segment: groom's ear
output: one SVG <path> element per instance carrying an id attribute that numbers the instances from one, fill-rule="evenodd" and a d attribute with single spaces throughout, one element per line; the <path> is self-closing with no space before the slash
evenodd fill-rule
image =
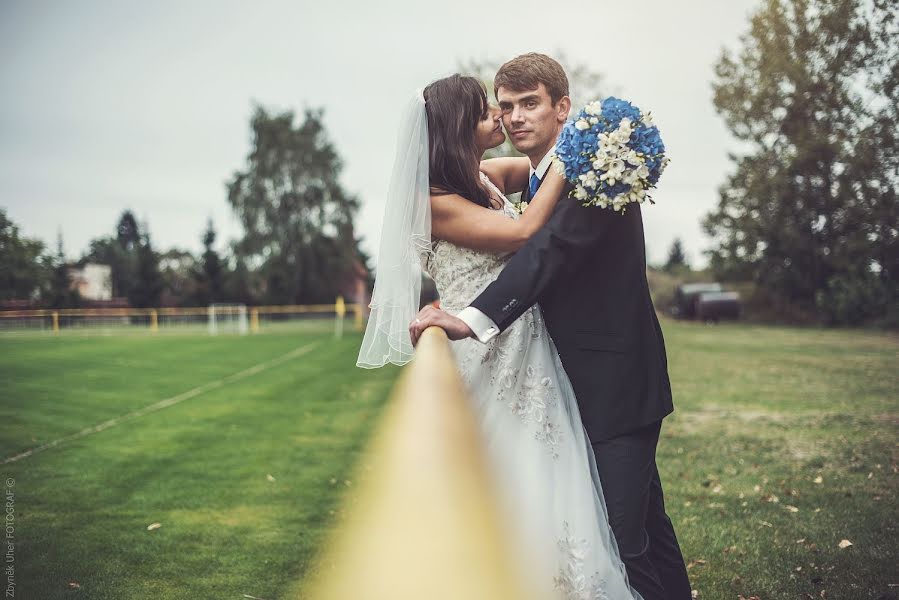
<path id="1" fill-rule="evenodd" d="M 571 108 L 571 102 L 570 97 L 566 96 L 562 96 L 557 104 L 557 119 L 559 123 L 564 123 L 568 118 Z"/>

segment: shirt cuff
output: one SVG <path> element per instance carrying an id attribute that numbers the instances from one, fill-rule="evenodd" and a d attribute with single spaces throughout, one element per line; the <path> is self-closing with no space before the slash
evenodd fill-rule
<path id="1" fill-rule="evenodd" d="M 499 328 L 492 320 L 479 310 L 470 306 L 461 310 L 456 316 L 468 325 L 480 342 L 485 343 L 489 341 L 499 333 Z"/>

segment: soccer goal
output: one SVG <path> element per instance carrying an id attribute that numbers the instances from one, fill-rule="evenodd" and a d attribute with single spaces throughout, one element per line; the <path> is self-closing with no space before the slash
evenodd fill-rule
<path id="1" fill-rule="evenodd" d="M 216 335 L 220 333 L 236 333 L 242 335 L 247 334 L 248 330 L 247 307 L 243 304 L 233 304 L 217 303 L 209 305 L 208 310 L 208 330 L 210 335 Z"/>

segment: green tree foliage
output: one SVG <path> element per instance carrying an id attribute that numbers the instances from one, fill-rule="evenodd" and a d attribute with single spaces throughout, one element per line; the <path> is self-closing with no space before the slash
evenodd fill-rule
<path id="1" fill-rule="evenodd" d="M 667 260 L 664 266 L 664 270 L 669 273 L 681 270 L 689 270 L 681 239 L 679 238 L 675 238 L 669 251 Z"/>
<path id="2" fill-rule="evenodd" d="M 125 210 L 117 223 L 114 236 L 98 238 L 91 241 L 88 250 L 81 262 L 93 262 L 109 265 L 111 269 L 113 296 L 126 297 L 133 307 L 154 307 L 159 305 L 162 293 L 167 286 L 160 269 L 160 255 L 154 251 L 146 225 L 142 229 L 131 211 Z"/>
<path id="3" fill-rule="evenodd" d="M 141 242 L 141 234 L 139 226 L 134 215 L 130 210 L 125 210 L 121 216 L 116 227 L 116 238 L 119 245 L 128 253 L 136 251 Z"/>
<path id="4" fill-rule="evenodd" d="M 80 296 L 77 290 L 70 289 L 72 281 L 69 272 L 69 267 L 65 258 L 62 234 L 59 233 L 57 241 L 57 253 L 52 259 L 52 272 L 47 290 L 44 295 L 49 306 L 53 308 L 66 308 L 77 307 L 80 303 Z"/>
<path id="5" fill-rule="evenodd" d="M 342 165 L 334 147 L 327 137 L 320 110 L 307 110 L 301 123 L 295 126 L 293 111 L 273 115 L 261 107 L 257 107 L 251 121 L 253 141 L 245 169 L 235 172 L 228 186 L 228 201 L 243 226 L 244 236 L 235 247 L 240 260 L 259 267 L 265 283 L 265 301 L 273 303 L 309 303 L 332 302 L 357 252 L 357 244 L 353 232 L 353 218 L 358 209 L 358 200 L 344 191 L 339 182 Z"/>
<path id="6" fill-rule="evenodd" d="M 161 299 L 161 305 L 192 306 L 196 305 L 196 289 L 197 285 L 196 268 L 196 258 L 189 252 L 182 249 L 172 248 L 159 254 L 159 263 L 160 271 L 163 282 L 163 291 Z"/>
<path id="7" fill-rule="evenodd" d="M 165 285 L 159 268 L 159 256 L 153 249 L 149 233 L 145 225 L 144 230 L 140 235 L 136 253 L 137 265 L 136 282 L 128 295 L 129 302 L 132 306 L 140 308 L 159 306 L 160 298 Z"/>
<path id="8" fill-rule="evenodd" d="M 82 260 L 111 266 L 112 294 L 116 297 L 131 297 L 134 288 L 138 285 L 138 251 L 141 241 L 141 235 L 140 228 L 134 215 L 130 210 L 125 210 L 117 222 L 114 235 L 95 239 L 90 241 L 88 250 Z"/>
<path id="9" fill-rule="evenodd" d="M 0 300 L 28 300 L 34 298 L 40 289 L 48 283 L 50 271 L 47 261 L 43 259 L 44 245 L 41 241 L 21 236 L 17 225 L 8 218 L 5 209 L 0 208 Z"/>
<path id="10" fill-rule="evenodd" d="M 227 301 L 250 305 L 260 303 L 259 291 L 263 288 L 259 273 L 250 269 L 245 258 L 233 251 L 228 260 L 228 266 L 225 272 L 224 281 L 224 294 Z"/>
<path id="11" fill-rule="evenodd" d="M 899 207 L 896 195 L 899 173 L 897 76 L 899 72 L 899 37 L 897 33 L 897 3 L 884 0 L 767 0 L 753 18 L 738 55 L 725 50 L 716 67 L 714 103 L 732 133 L 741 142 L 741 152 L 731 156 L 736 168 L 721 189 L 718 207 L 704 219 L 704 229 L 714 240 L 709 263 L 719 276 L 752 279 L 799 307 L 815 309 L 829 322 L 853 322 L 877 312 L 883 316 L 891 302 L 895 305 L 899 267 Z"/>
<path id="12" fill-rule="evenodd" d="M 221 302 L 224 298 L 224 272 L 222 262 L 217 252 L 213 247 L 217 236 L 211 217 L 207 222 L 207 226 L 202 239 L 204 251 L 201 257 L 200 269 L 197 273 L 196 299 L 198 304 L 202 306 L 217 302 Z"/>

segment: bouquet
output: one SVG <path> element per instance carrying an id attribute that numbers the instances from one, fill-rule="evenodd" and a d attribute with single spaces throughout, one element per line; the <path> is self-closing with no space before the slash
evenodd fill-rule
<path id="1" fill-rule="evenodd" d="M 642 203 L 647 199 L 653 202 L 646 192 L 656 185 L 669 160 L 665 155 L 665 148 L 658 129 L 653 123 L 650 113 L 645 113 L 625 100 L 611 97 L 589 103 L 578 113 L 575 119 L 566 123 L 556 145 L 556 168 L 574 187 L 569 196 L 581 201 L 584 206 L 612 207 L 616 211 L 624 212 L 628 203 Z"/>

